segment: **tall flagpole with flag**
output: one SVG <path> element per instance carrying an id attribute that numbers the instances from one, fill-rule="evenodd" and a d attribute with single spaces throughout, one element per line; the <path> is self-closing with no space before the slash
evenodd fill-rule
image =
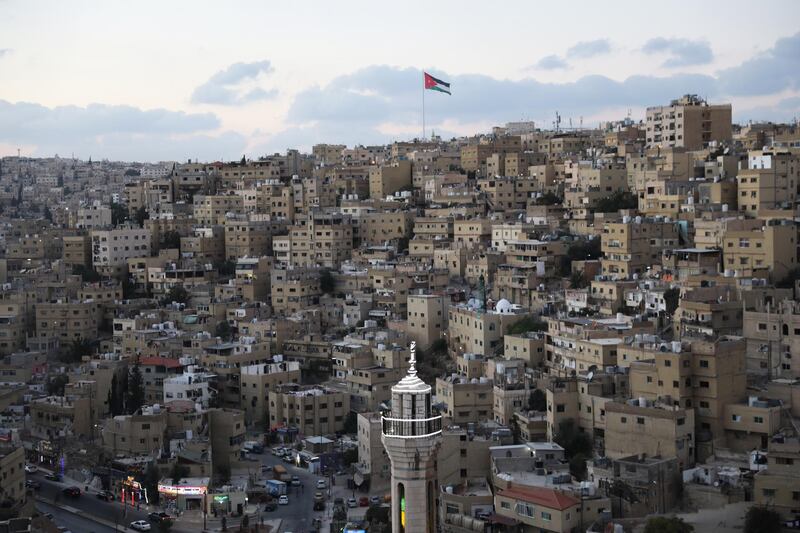
<path id="1" fill-rule="evenodd" d="M 426 137 L 425 114 L 425 90 L 431 90 L 441 92 L 451 95 L 450 88 L 450 83 L 436 78 L 423 71 L 424 76 L 423 80 L 422 111 L 423 141 Z"/>

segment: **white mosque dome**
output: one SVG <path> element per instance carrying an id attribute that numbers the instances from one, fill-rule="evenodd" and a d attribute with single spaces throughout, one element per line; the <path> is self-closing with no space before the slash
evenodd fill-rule
<path id="1" fill-rule="evenodd" d="M 501 313 L 507 313 L 505 314 L 511 313 L 512 308 L 512 304 L 506 299 L 500 299 L 496 304 L 495 308 L 496 312 Z"/>

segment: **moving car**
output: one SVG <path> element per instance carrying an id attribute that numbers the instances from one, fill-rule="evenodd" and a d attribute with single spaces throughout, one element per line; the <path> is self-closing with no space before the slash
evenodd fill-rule
<path id="1" fill-rule="evenodd" d="M 69 487 L 65 488 L 62 491 L 63 494 L 70 497 L 77 498 L 81 496 L 81 491 L 78 487 L 74 486 Z"/>
<path id="2" fill-rule="evenodd" d="M 24 468 L 25 472 L 30 474 L 38 472 L 38 467 L 37 467 L 34 465 L 28 465 L 26 464 Z"/>
<path id="3" fill-rule="evenodd" d="M 276 510 L 277 508 L 277 504 L 273 502 L 270 502 L 266 504 L 264 510 L 267 512 L 272 512 Z"/>
<path id="4" fill-rule="evenodd" d="M 371 496 L 370 499 L 370 504 L 373 505 L 379 505 L 383 502 L 382 501 L 381 497 L 377 496 Z"/>
<path id="5" fill-rule="evenodd" d="M 54 473 L 49 473 L 45 475 L 45 479 L 53 481 L 62 481 L 62 477 L 60 474 Z"/>
<path id="6" fill-rule="evenodd" d="M 347 501 L 347 507 L 352 508 L 354 508 L 358 506 L 358 504 L 355 498 L 349 498 Z"/>
<path id="7" fill-rule="evenodd" d="M 281 495 L 278 501 L 279 505 L 287 505 L 289 504 L 289 500 L 287 495 Z"/>
<path id="8" fill-rule="evenodd" d="M 41 484 L 37 481 L 33 480 L 26 480 L 26 487 L 36 490 L 38 490 L 41 488 Z"/>
<path id="9" fill-rule="evenodd" d="M 114 494 L 110 491 L 102 490 L 96 494 L 97 499 L 100 499 L 106 501 L 113 501 L 115 498 Z"/>
<path id="10" fill-rule="evenodd" d="M 151 524 L 144 520 L 138 520 L 130 523 L 129 527 L 137 531 L 151 531 Z"/>
<path id="11" fill-rule="evenodd" d="M 157 523 L 170 520 L 173 518 L 165 512 L 153 512 L 148 515 L 148 519 L 152 522 Z"/>
<path id="12" fill-rule="evenodd" d="M 316 485 L 317 489 L 325 489 L 327 486 L 326 480 L 322 479 L 318 479 L 320 480 L 317 480 Z"/>
<path id="13" fill-rule="evenodd" d="M 324 500 L 324 497 L 322 492 L 316 492 L 314 496 L 314 500 L 315 502 Z"/>
<path id="14" fill-rule="evenodd" d="M 291 478 L 291 484 L 295 486 L 299 486 L 300 485 L 300 481 L 299 476 L 295 475 L 294 474 Z"/>
<path id="15" fill-rule="evenodd" d="M 359 506 L 362 507 L 367 507 L 369 504 L 369 498 L 365 496 L 364 496 L 359 499 Z"/>

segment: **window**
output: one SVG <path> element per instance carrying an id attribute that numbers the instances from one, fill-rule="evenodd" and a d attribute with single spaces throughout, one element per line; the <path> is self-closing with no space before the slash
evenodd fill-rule
<path id="1" fill-rule="evenodd" d="M 533 517 L 535 514 L 535 510 L 533 506 L 527 503 L 523 502 L 517 502 L 516 507 L 516 511 L 518 515 L 529 517 Z"/>
<path id="2" fill-rule="evenodd" d="M 763 417 L 759 416 L 754 416 L 753 419 L 754 423 L 762 424 L 764 421 Z"/>
<path id="3" fill-rule="evenodd" d="M 702 368 L 708 368 L 709 366 L 709 361 L 707 360 L 702 360 L 702 358 L 699 362 L 699 366 Z"/>
<path id="4" fill-rule="evenodd" d="M 547 512 L 542 512 L 541 514 L 542 520 L 547 521 L 551 521 L 551 514 Z"/>
<path id="5" fill-rule="evenodd" d="M 762 489 L 762 491 L 763 497 L 774 497 L 775 495 L 775 489 L 767 488 Z"/>
<path id="6" fill-rule="evenodd" d="M 645 421 L 645 418 L 643 417 L 637 417 L 636 420 L 638 425 L 644 425 Z"/>
<path id="7" fill-rule="evenodd" d="M 505 501 L 501 501 L 501 508 L 504 509 L 510 510 L 511 506 L 510 502 Z"/>

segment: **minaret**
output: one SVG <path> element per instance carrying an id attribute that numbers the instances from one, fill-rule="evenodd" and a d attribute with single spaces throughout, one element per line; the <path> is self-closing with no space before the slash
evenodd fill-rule
<path id="1" fill-rule="evenodd" d="M 442 416 L 431 416 L 431 387 L 423 382 L 417 375 L 415 364 L 416 343 L 412 341 L 410 347 L 410 366 L 407 375 L 392 388 L 392 409 L 390 417 L 382 416 L 382 441 L 391 462 L 392 533 L 433 533 L 436 529 L 436 495 L 438 490 L 436 476 L 436 459 L 441 439 Z"/>

